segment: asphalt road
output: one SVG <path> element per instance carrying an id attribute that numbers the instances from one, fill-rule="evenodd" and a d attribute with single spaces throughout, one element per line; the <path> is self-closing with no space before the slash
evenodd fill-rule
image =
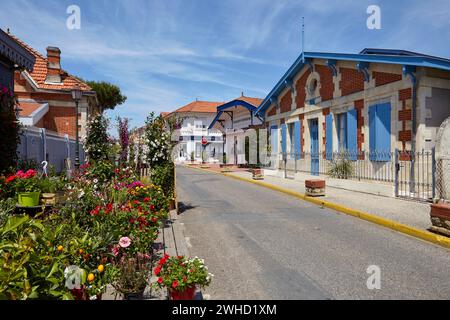
<path id="1" fill-rule="evenodd" d="M 328 209 L 323 209 L 307 202 L 258 186 L 218 175 L 202 172 L 198 170 L 179 167 L 177 171 L 178 200 L 182 205 L 183 214 L 181 221 L 185 227 L 185 233 L 192 255 L 202 257 L 215 277 L 211 286 L 203 291 L 214 299 L 274 299 L 278 300 L 335 299 L 450 299 L 450 250 L 443 248 Z M 377 265 L 381 271 L 381 290 L 371 290 L 367 289 L 368 266 Z"/>

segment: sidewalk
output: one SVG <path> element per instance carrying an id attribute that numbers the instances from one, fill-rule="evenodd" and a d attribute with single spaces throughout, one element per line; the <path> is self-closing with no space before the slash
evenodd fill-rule
<path id="1" fill-rule="evenodd" d="M 377 216 L 420 229 L 425 230 L 431 227 L 430 214 L 430 206 L 429 204 L 410 201 L 362 193 L 335 188 L 327 186 L 325 197 L 320 197 L 319 199 L 338 204 L 347 207 L 360 210 Z M 270 176 L 265 176 L 264 182 L 282 188 L 287 189 L 301 193 L 306 193 L 304 181 L 297 181 Z M 245 171 L 227 173 L 227 175 L 239 177 L 248 179 L 252 179 L 252 173 Z"/>

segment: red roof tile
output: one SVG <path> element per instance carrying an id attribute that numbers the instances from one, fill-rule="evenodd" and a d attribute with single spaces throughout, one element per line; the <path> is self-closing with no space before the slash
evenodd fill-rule
<path id="1" fill-rule="evenodd" d="M 174 113 L 198 112 L 203 113 L 216 113 L 217 111 L 217 107 L 223 104 L 223 102 L 215 102 L 199 101 L 195 101 L 193 102 L 180 108 L 173 112 Z"/>
<path id="2" fill-rule="evenodd" d="M 248 97 L 244 96 L 242 96 L 234 100 L 241 100 L 246 102 L 256 107 L 259 107 L 263 101 L 263 99 L 257 98 Z"/>
<path id="3" fill-rule="evenodd" d="M 45 83 L 46 78 L 47 74 L 47 58 L 42 55 L 37 51 L 13 35 L 9 34 L 10 37 L 12 38 L 36 57 L 36 60 L 33 71 L 29 74 L 34 81 L 40 89 L 45 89 L 58 90 L 69 91 L 73 89 L 78 86 L 84 91 L 89 91 L 93 90 L 86 84 L 79 79 L 69 74 L 65 71 L 61 69 L 62 84 L 51 84 Z"/>

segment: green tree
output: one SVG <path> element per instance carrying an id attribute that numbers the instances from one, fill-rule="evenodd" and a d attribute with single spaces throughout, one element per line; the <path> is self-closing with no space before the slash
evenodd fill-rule
<path id="1" fill-rule="evenodd" d="M 104 113 L 102 112 L 108 109 L 113 110 L 116 106 L 121 105 L 127 100 L 126 96 L 122 95 L 121 91 L 119 87 L 110 83 L 102 81 L 103 82 L 90 81 L 85 82 L 96 92 L 98 101 L 98 105 L 99 113 Z"/>
<path id="2" fill-rule="evenodd" d="M 98 115 L 89 121 L 88 126 L 88 135 L 86 139 L 86 145 L 85 143 L 86 150 L 89 156 L 89 160 L 96 161 L 103 161 L 108 160 L 109 144 L 108 136 L 107 132 L 108 126 L 108 120 L 101 115 Z"/>

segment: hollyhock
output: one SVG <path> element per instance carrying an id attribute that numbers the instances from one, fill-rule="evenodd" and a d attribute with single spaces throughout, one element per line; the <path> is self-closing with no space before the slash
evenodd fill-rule
<path id="1" fill-rule="evenodd" d="M 119 254 L 119 248 L 118 246 L 114 246 L 111 250 L 111 251 L 116 258 Z"/>
<path id="2" fill-rule="evenodd" d="M 157 267 L 157 269 L 156 267 L 154 272 L 157 277 L 159 275 L 161 271 L 161 267 Z"/>
<path id="3" fill-rule="evenodd" d="M 159 284 L 162 284 L 163 282 L 163 278 L 159 278 L 158 281 Z"/>
<path id="4" fill-rule="evenodd" d="M 179 282 L 176 280 L 175 280 L 172 285 L 172 288 L 175 289 L 178 287 Z"/>

